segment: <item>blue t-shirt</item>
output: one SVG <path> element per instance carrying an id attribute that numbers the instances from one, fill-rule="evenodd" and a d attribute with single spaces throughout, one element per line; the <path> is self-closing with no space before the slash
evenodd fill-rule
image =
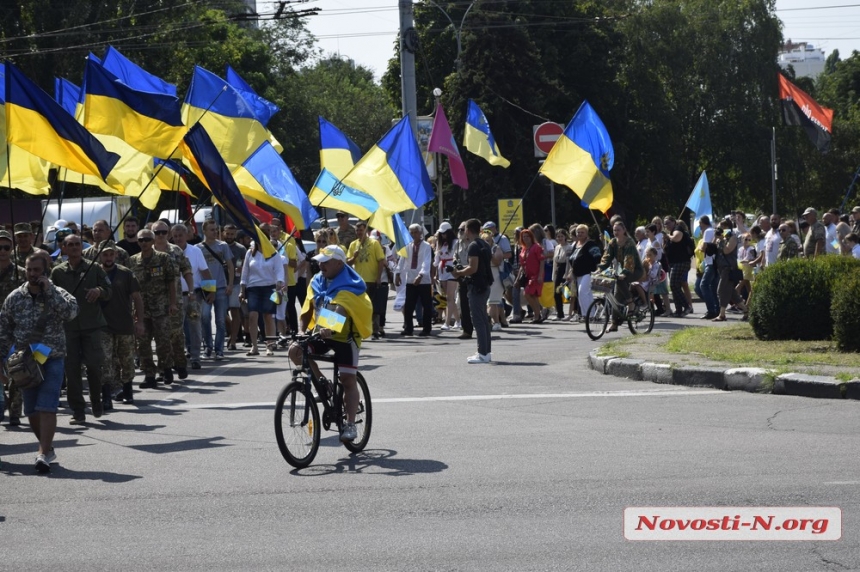
<path id="1" fill-rule="evenodd" d="M 195 246 L 202 252 L 205 259 L 212 277 L 216 282 L 216 288 L 226 288 L 228 284 L 224 266 L 222 263 L 226 264 L 227 260 L 232 260 L 233 256 L 229 246 L 224 242 L 216 240 L 213 244 L 207 246 L 204 242 Z M 213 256 L 213 251 L 220 259 L 220 261 Z"/>

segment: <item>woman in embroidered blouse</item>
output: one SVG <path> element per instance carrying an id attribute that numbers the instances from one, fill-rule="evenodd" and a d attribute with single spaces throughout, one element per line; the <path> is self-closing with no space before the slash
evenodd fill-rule
<path id="1" fill-rule="evenodd" d="M 453 264 L 458 241 L 451 224 L 446 221 L 441 223 L 436 235 L 435 257 L 434 261 L 436 266 L 440 292 L 445 294 L 446 300 L 445 320 L 440 330 L 445 331 L 454 329 L 460 318 L 456 298 L 458 287 L 458 282 L 450 273 L 445 270 L 446 266 Z"/>
<path id="2" fill-rule="evenodd" d="M 540 301 L 539 301 L 543 286 L 544 270 L 544 252 L 542 246 L 535 241 L 534 234 L 527 228 L 520 233 L 520 272 L 524 275 L 526 282 L 524 289 L 524 296 L 527 303 L 534 312 L 534 319 L 529 323 L 538 324 L 542 322 Z"/>

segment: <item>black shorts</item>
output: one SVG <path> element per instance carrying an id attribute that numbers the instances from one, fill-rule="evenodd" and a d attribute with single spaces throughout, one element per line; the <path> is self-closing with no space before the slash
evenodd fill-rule
<path id="1" fill-rule="evenodd" d="M 308 346 L 312 354 L 323 355 L 332 350 L 334 359 L 341 373 L 352 374 L 356 374 L 358 370 L 359 349 L 354 341 L 342 342 L 331 340 L 321 340 Z"/>

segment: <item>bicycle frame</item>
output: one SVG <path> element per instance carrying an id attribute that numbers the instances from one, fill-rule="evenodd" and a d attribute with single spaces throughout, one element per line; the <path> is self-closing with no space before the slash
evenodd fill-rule
<path id="1" fill-rule="evenodd" d="M 301 381 L 309 394 L 312 386 L 319 397 L 318 400 L 308 401 L 304 413 L 303 424 L 308 422 L 310 406 L 316 406 L 317 401 L 323 405 L 322 420 L 323 428 L 327 431 L 331 429 L 331 421 L 335 420 L 336 430 L 340 432 L 340 421 L 343 409 L 343 387 L 340 382 L 338 367 L 333 357 L 311 354 L 308 348 L 311 339 L 298 342 L 302 350 L 302 366 L 293 370 L 292 375 L 292 381 Z M 333 364 L 333 379 L 324 381 L 316 376 L 310 364 L 312 355 L 314 362 L 324 362 Z"/>

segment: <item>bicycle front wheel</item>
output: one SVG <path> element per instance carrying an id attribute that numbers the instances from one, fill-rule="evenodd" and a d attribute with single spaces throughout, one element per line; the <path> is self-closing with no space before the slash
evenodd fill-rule
<path id="1" fill-rule="evenodd" d="M 650 303 L 645 307 L 638 308 L 634 311 L 629 313 L 628 318 L 628 327 L 633 334 L 645 334 L 650 333 L 653 327 L 655 319 L 653 306 Z"/>
<path id="2" fill-rule="evenodd" d="M 602 297 L 598 297 L 592 302 L 587 311 L 585 318 L 586 332 L 592 340 L 599 340 L 606 332 L 611 313 L 611 309 L 606 299 Z"/>
<path id="3" fill-rule="evenodd" d="M 372 425 L 372 407 L 370 394 L 365 380 L 361 373 L 357 373 L 357 385 L 359 392 L 359 402 L 355 418 L 355 422 L 357 433 L 357 438 L 351 442 L 344 442 L 344 446 L 350 451 L 354 453 L 362 451 L 368 443 L 370 437 Z M 342 423 L 346 423 L 346 416 L 344 415 Z"/>
<path id="4" fill-rule="evenodd" d="M 313 460 L 318 450 L 320 442 L 320 418 L 318 409 L 313 398 L 306 390 L 303 384 L 298 382 L 292 382 L 284 388 L 277 399 L 275 411 L 275 432 L 279 448 L 286 461 L 295 468 L 303 468 L 308 466 Z"/>

